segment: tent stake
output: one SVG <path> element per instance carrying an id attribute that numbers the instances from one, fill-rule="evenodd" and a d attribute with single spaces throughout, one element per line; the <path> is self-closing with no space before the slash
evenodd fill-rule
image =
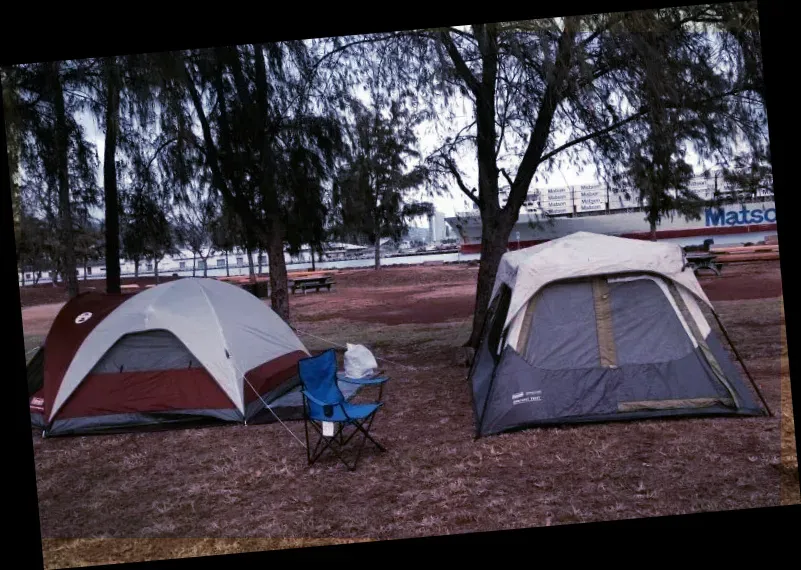
<path id="1" fill-rule="evenodd" d="M 774 417 L 774 415 L 767 403 L 762 393 L 747 367 L 744 361 L 737 350 L 721 320 L 716 311 L 713 310 L 712 312 L 727 341 L 732 349 L 737 359 L 740 363 L 758 395 L 770 417 Z"/>

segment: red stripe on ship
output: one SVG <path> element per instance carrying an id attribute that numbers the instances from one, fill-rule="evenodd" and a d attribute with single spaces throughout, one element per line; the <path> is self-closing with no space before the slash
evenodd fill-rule
<path id="1" fill-rule="evenodd" d="M 776 223 L 769 224 L 759 224 L 744 226 L 733 226 L 678 230 L 664 230 L 656 232 L 656 239 L 666 239 L 701 236 L 728 235 L 761 232 L 776 231 Z M 630 233 L 615 234 L 621 237 L 635 239 L 651 240 L 651 232 L 634 232 Z M 481 253 L 481 243 L 474 244 L 462 244 L 460 249 L 461 253 Z M 519 242 L 520 249 L 546 242 L 551 240 L 531 240 Z M 514 241 L 508 244 L 509 249 L 514 250 L 518 249 L 518 242 Z"/>

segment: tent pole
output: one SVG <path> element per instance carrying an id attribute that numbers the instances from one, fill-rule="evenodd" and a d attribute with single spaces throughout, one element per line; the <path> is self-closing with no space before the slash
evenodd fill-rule
<path id="1" fill-rule="evenodd" d="M 747 367 L 744 361 L 740 355 L 730 337 L 717 312 L 713 310 L 712 312 L 717 322 L 727 341 L 731 347 L 737 359 L 745 371 L 747 376 L 758 395 L 770 417 L 774 417 L 774 415 L 767 403 L 762 393 Z"/>

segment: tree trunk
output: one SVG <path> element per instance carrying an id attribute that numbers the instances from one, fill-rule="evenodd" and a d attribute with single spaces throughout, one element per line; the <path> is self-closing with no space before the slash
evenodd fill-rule
<path id="1" fill-rule="evenodd" d="M 139 276 L 139 267 L 140 261 L 137 259 L 134 260 L 135 270 L 135 278 L 138 278 Z"/>
<path id="2" fill-rule="evenodd" d="M 229 253 L 228 251 L 225 251 L 225 258 L 226 270 L 226 274 L 229 278 L 230 277 L 229 260 L 228 261 Z"/>
<path id="3" fill-rule="evenodd" d="M 272 308 L 284 321 L 289 322 L 289 309 L 288 294 L 286 261 L 284 255 L 283 229 L 280 225 L 280 222 L 274 221 L 270 233 L 268 256 L 269 270 L 270 295 Z"/>
<path id="4" fill-rule="evenodd" d="M 106 126 L 104 154 L 105 229 L 106 291 L 110 294 L 119 294 L 121 290 L 119 203 L 117 183 L 117 175 L 115 158 L 117 145 L 119 124 L 119 89 L 117 63 L 115 58 L 110 57 L 105 60 L 105 73 L 107 102 L 106 111 Z"/>
<path id="5" fill-rule="evenodd" d="M 260 248 L 258 251 L 257 249 L 258 263 L 258 275 L 262 275 L 262 256 L 263 252 Z"/>
<path id="6" fill-rule="evenodd" d="M 252 254 L 252 250 L 249 246 L 247 249 L 247 253 L 249 269 L 249 275 L 251 284 L 256 282 L 255 268 Z"/>
<path id="7" fill-rule="evenodd" d="M 155 258 L 154 259 L 154 269 L 155 281 L 157 285 L 159 282 L 159 277 L 158 266 L 159 260 Z"/>
<path id="8" fill-rule="evenodd" d="M 203 275 L 205 279 L 208 275 L 208 256 L 204 258 L 203 259 Z"/>
<path id="9" fill-rule="evenodd" d="M 51 67 L 51 77 L 55 119 L 55 136 L 56 158 L 58 166 L 59 198 L 59 206 L 61 217 L 61 244 L 64 249 L 64 272 L 68 295 L 71 299 L 79 294 L 76 259 L 74 248 L 74 241 L 69 182 L 69 136 L 64 95 L 61 83 L 59 62 L 52 62 Z"/>
<path id="10" fill-rule="evenodd" d="M 473 324 L 471 335 L 467 345 L 477 351 L 481 338 L 481 334 L 489 304 L 497 272 L 502 256 L 506 254 L 511 227 L 495 226 L 484 223 L 482 230 L 482 237 L 481 256 L 478 276 Z"/>
<path id="11" fill-rule="evenodd" d="M 315 260 L 314 252 L 313 248 L 311 249 L 310 250 L 310 254 L 312 266 L 312 271 L 316 271 Z"/>
<path id="12" fill-rule="evenodd" d="M 84 262 L 84 281 L 87 281 L 88 273 L 88 262 L 86 259 Z"/>
<path id="13" fill-rule="evenodd" d="M 193 278 L 196 277 L 196 254 L 193 253 L 193 263 L 192 276 Z"/>
<path id="14" fill-rule="evenodd" d="M 657 229 L 656 225 L 654 222 L 650 222 L 650 240 L 653 241 L 657 241 L 656 231 Z"/>

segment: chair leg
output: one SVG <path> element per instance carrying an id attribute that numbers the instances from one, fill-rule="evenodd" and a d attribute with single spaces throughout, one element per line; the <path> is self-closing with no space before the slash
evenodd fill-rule
<path id="1" fill-rule="evenodd" d="M 320 436 L 314 450 L 310 455 L 310 465 L 320 459 L 327 449 L 330 449 L 345 466 L 351 471 L 356 470 L 356 462 L 349 464 L 343 455 L 340 442 L 342 439 L 342 433 L 347 424 L 342 424 L 338 432 L 332 437 L 326 437 L 322 435 L 322 431 L 315 423 L 311 423 Z"/>
<path id="2" fill-rule="evenodd" d="M 308 429 L 308 419 L 304 417 L 304 426 L 306 446 L 308 466 L 312 464 L 310 448 L 309 436 Z"/>
<path id="3" fill-rule="evenodd" d="M 369 435 L 369 431 L 375 416 L 375 411 L 368 419 L 367 428 L 364 427 L 363 422 L 353 421 L 354 431 L 347 439 L 344 444 L 346 445 L 351 439 L 359 433 L 362 433 L 365 439 L 369 439 L 381 452 L 385 452 L 387 450 L 371 436 Z"/>
<path id="4" fill-rule="evenodd" d="M 374 439 L 368 432 L 372 424 L 373 420 L 375 416 L 375 412 L 370 416 L 367 429 L 365 429 L 361 423 L 355 422 L 355 425 L 358 430 L 364 434 L 365 440 L 369 439 L 380 451 L 385 452 L 386 450 L 383 446 Z"/>

